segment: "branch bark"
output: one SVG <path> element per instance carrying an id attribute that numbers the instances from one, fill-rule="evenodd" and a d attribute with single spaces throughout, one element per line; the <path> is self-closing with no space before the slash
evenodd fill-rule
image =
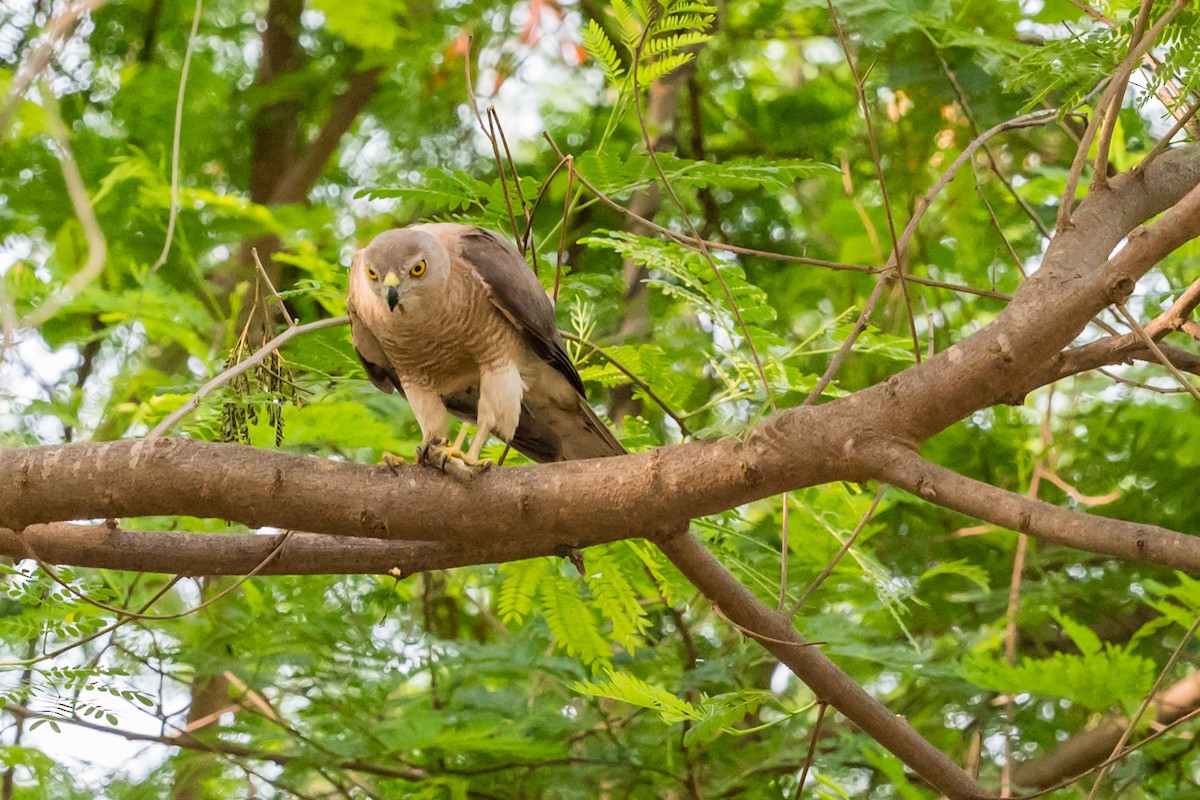
<path id="1" fill-rule="evenodd" d="M 0 555 L 19 560 L 28 556 L 22 539 L 44 562 L 85 567 L 195 576 L 244 575 L 259 566 L 279 543 L 276 536 L 254 534 L 213 534 L 173 531 L 128 530 L 109 524 L 56 523 L 30 526 L 20 532 L 0 527 Z M 507 562 L 543 556 L 567 555 L 574 548 L 596 545 L 622 537 L 617 534 L 575 539 L 573 544 L 508 539 L 479 542 L 424 542 L 392 541 L 308 533 L 293 533 L 274 558 L 257 573 L 261 575 L 357 574 L 392 574 L 400 577 L 428 571 Z"/>
<path id="2" fill-rule="evenodd" d="M 934 787 L 954 800 L 975 800 L 992 797 L 943 753 L 912 729 L 903 717 L 895 714 L 869 694 L 814 646 L 796 633 L 788 617 L 771 610 L 761 602 L 732 575 L 691 535 L 683 535 L 660 541 L 659 547 L 691 582 L 712 602 L 715 608 L 789 667 L 816 695 L 819 700 L 827 702 L 903 761 Z"/>
<path id="3" fill-rule="evenodd" d="M 1020 495 L 967 477 L 927 461 L 908 448 L 893 444 L 881 446 L 876 452 L 881 479 L 936 504 L 1012 530 L 1031 535 L 1049 542 L 1132 561 L 1168 566 L 1194 574 L 1200 573 L 1200 538 L 1155 526 L 1084 514 Z"/>
<path id="4" fill-rule="evenodd" d="M 1128 720 L 1118 714 L 1101 721 L 1096 727 L 1071 737 L 1044 755 L 1018 764 L 1014 768 L 1013 777 L 1015 784 L 1039 789 L 1055 785 L 1064 780 L 1092 769 L 1108 759 L 1128 725 Z M 1200 707 L 1200 673 L 1194 673 L 1163 692 L 1156 702 L 1155 724 L 1161 726 L 1168 725 Z"/>

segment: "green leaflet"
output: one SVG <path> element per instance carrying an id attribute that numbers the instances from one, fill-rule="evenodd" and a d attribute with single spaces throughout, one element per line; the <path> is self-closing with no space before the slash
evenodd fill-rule
<path id="1" fill-rule="evenodd" d="M 1154 662 L 1130 651 L 1129 647 L 1109 644 L 1099 647 L 1100 643 L 1091 632 L 1068 620 L 1064 627 L 1081 648 L 1080 655 L 1059 653 L 1043 659 L 1024 657 L 1016 664 L 1009 664 L 1000 656 L 977 654 L 968 656 L 960 664 L 960 675 L 984 689 L 1016 695 L 1025 692 L 1063 698 L 1094 711 L 1105 712 L 1117 708 L 1128 714 L 1133 712 L 1149 690 L 1155 675 Z"/>

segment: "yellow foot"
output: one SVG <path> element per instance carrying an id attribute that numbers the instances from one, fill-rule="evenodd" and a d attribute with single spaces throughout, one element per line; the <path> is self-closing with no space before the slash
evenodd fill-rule
<path id="1" fill-rule="evenodd" d="M 456 446 L 436 436 L 426 445 L 417 449 L 417 459 L 419 463 L 425 464 L 460 477 L 473 477 L 477 473 L 487 471 L 492 465 L 491 460 L 473 459 Z"/>
<path id="2" fill-rule="evenodd" d="M 397 467 L 406 463 L 404 459 L 385 450 L 382 454 L 382 463 L 388 467 L 393 473 L 397 473 Z"/>

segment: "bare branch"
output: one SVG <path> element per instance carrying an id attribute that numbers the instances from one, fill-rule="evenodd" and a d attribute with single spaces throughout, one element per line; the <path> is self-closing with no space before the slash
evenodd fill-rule
<path id="1" fill-rule="evenodd" d="M 1200 400 L 1200 389 L 1190 382 L 1162 351 L 1152 337 L 1128 310 L 1122 302 L 1114 306 L 1133 330 L 1135 334 L 1152 353 L 1155 357 L 1182 386 L 1198 400 Z"/>
<path id="2" fill-rule="evenodd" d="M 355 574 L 389 574 L 405 577 L 419 572 L 559 555 L 569 547 L 589 546 L 603 542 L 605 537 L 573 541 L 571 545 L 536 540 L 532 545 L 519 539 L 475 544 L 468 542 L 411 542 L 295 532 L 281 545 L 277 536 L 254 534 L 215 534 L 174 531 L 129 530 L 106 524 L 55 523 L 30 526 L 20 535 L 10 529 L 0 527 L 0 554 L 18 560 L 27 556 L 21 537 L 47 562 L 73 566 L 192 576 L 246 575 L 258 568 L 260 575 Z M 267 560 L 277 548 L 279 555 Z"/>
<path id="3" fill-rule="evenodd" d="M 967 477 L 925 460 L 915 452 L 899 445 L 882 444 L 872 454 L 879 465 L 877 477 L 932 503 L 1020 533 L 1025 533 L 1046 541 L 1123 559 L 1174 567 L 1192 573 L 1200 571 L 1200 538 L 1156 526 L 1085 514 L 1026 497 Z"/>
<path id="4" fill-rule="evenodd" d="M 1142 172 L 1169 146 L 1176 135 L 1185 128 L 1200 110 L 1200 99 L 1181 113 L 1170 130 L 1162 136 L 1151 150 L 1134 169 L 1135 172 Z"/>
<path id="5" fill-rule="evenodd" d="M 1181 639 L 1173 651 L 1167 662 L 1157 676 L 1154 683 L 1132 718 L 1128 722 L 1119 740 L 1113 747 L 1109 757 L 1110 760 L 1120 755 L 1143 715 L 1158 696 L 1161 685 L 1174 668 L 1184 649 L 1191 641 L 1200 627 L 1200 617 L 1197 617 L 1186 633 Z M 1094 799 L 1108 772 L 1110 765 L 1106 763 L 1101 769 L 1089 791 L 1088 800 Z"/>
<path id="6" fill-rule="evenodd" d="M 816 647 L 805 641 L 793 628 L 789 617 L 771 610 L 740 583 L 691 534 L 681 534 L 659 542 L 660 549 L 720 612 L 782 661 L 816 694 L 818 700 L 831 705 L 952 800 L 974 800 L 991 797 L 971 778 L 912 728 L 904 718 L 893 713 L 845 674 Z"/>
<path id="7" fill-rule="evenodd" d="M 920 363 L 922 359 L 916 327 L 914 311 L 906 280 L 905 267 L 905 251 L 897 234 L 886 182 L 883 172 L 879 151 L 869 106 L 865 92 L 866 74 L 860 77 L 832 1 L 826 0 L 827 9 L 833 23 L 836 36 L 853 79 L 858 102 L 863 114 L 874 169 L 881 194 L 881 199 L 887 222 L 892 245 L 892 252 L 885 270 L 894 268 L 900 283 L 900 289 L 904 297 L 915 362 Z M 840 355 L 844 356 L 862 331 L 858 330 L 849 340 Z M 828 382 L 836 371 L 832 366 L 822 378 Z M 810 400 L 819 394 L 815 391 L 809 396 Z M 863 323 L 870 313 L 864 311 Z M 881 278 L 880 283 L 884 282 L 887 278 Z"/>

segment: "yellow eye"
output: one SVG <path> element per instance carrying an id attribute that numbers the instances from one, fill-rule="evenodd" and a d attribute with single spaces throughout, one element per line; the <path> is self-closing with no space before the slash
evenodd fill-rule
<path id="1" fill-rule="evenodd" d="M 410 270 L 410 275 L 413 277 L 420 277 L 426 272 L 426 260 L 419 260 Z"/>
<path id="2" fill-rule="evenodd" d="M 368 267 L 367 272 L 368 278 L 373 281 L 378 280 L 378 273 L 372 268 Z"/>

